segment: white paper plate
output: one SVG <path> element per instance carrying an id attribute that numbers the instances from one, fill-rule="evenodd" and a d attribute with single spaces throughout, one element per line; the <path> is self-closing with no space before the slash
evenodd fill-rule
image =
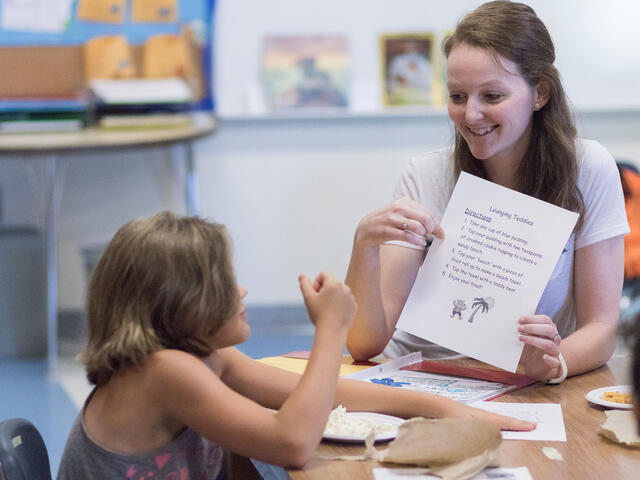
<path id="1" fill-rule="evenodd" d="M 607 392 L 617 391 L 621 393 L 631 393 L 631 385 L 619 385 L 617 386 L 611 386 L 595 389 L 587 393 L 585 397 L 588 401 L 605 407 L 621 409 L 632 409 L 632 404 L 627 404 L 608 401 L 603 399 L 604 393 Z"/>
<path id="2" fill-rule="evenodd" d="M 398 427 L 405 421 L 401 418 L 388 415 L 370 412 L 346 412 L 345 416 L 365 419 L 369 420 L 376 424 L 381 424 L 386 423 L 391 424 L 395 427 L 391 431 L 383 432 L 376 434 L 375 442 L 382 441 L 392 440 L 397 434 Z M 327 440 L 339 442 L 358 443 L 363 443 L 365 440 L 365 436 L 361 435 L 342 435 L 330 434 L 324 433 L 323 438 Z"/>

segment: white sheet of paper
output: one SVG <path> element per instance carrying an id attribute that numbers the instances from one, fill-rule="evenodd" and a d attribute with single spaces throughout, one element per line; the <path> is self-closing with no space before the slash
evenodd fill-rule
<path id="1" fill-rule="evenodd" d="M 470 405 L 472 406 L 503 415 L 509 416 L 536 423 L 537 425 L 536 429 L 528 432 L 514 431 L 502 431 L 502 435 L 503 439 L 538 440 L 545 441 L 566 441 L 566 434 L 562 412 L 560 404 L 550 403 L 519 403 L 497 402 L 477 402 Z"/>
<path id="2" fill-rule="evenodd" d="M 444 240 L 435 239 L 416 280 L 397 325 L 400 329 L 458 352 L 515 373 L 524 344 L 517 339 L 517 320 L 524 315 L 533 314 L 548 281 L 578 218 L 577 214 L 463 172 L 459 178 L 441 222 L 446 235 Z"/>
<path id="3" fill-rule="evenodd" d="M 393 469 L 387 468 L 373 468 L 374 480 L 414 480 L 425 479 L 441 480 L 441 477 L 428 474 L 428 469 L 424 468 L 397 468 Z M 529 472 L 527 467 L 517 467 L 515 468 L 487 468 L 469 480 L 533 480 Z"/>
<path id="4" fill-rule="evenodd" d="M 6 30 L 37 32 L 60 33 L 64 32 L 71 17 L 71 12 L 72 0 L 4 0 L 0 1 L 2 21 L 2 28 Z"/>

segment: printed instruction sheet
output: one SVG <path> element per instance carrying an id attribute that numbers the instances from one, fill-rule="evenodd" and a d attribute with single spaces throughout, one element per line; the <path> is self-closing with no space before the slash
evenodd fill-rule
<path id="1" fill-rule="evenodd" d="M 397 327 L 412 334 L 458 352 L 512 372 L 516 369 L 524 344 L 517 339 L 517 322 L 520 317 L 533 314 L 548 281 L 578 218 L 577 214 L 463 172 L 459 178 L 441 222 L 446 235 L 445 240 L 435 239 L 420 271 L 399 320 Z"/>

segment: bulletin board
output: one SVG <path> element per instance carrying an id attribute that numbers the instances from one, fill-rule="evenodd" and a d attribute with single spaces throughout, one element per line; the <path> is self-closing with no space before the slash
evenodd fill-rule
<path id="1" fill-rule="evenodd" d="M 0 77 L 0 100 L 39 98 L 44 99 L 76 98 L 86 90 L 86 61 L 84 47 L 86 42 L 101 36 L 119 36 L 130 48 L 133 68 L 137 69 L 135 76 L 143 77 L 144 45 L 153 36 L 183 36 L 188 39 L 189 53 L 193 58 L 199 86 L 193 108 L 214 110 L 214 101 L 211 88 L 212 68 L 212 30 L 215 0 L 1 0 L 0 5 L 0 64 L 4 73 Z M 162 55 L 168 59 L 172 55 Z"/>

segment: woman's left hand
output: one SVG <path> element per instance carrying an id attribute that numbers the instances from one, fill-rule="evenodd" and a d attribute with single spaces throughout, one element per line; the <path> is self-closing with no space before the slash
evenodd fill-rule
<path id="1" fill-rule="evenodd" d="M 561 365 L 559 358 L 561 338 L 553 321 L 547 315 L 531 315 L 520 318 L 518 329 L 519 334 L 518 339 L 525 343 L 522 355 L 520 361 L 520 365 L 524 368 L 524 373 L 539 380 L 547 380 L 558 377 L 560 373 Z"/>

